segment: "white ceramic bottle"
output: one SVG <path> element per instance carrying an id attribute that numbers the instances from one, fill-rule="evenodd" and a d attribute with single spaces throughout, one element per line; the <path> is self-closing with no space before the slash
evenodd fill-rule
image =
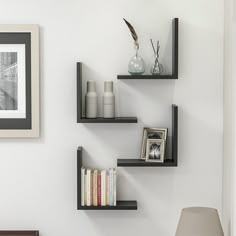
<path id="1" fill-rule="evenodd" d="M 106 118 L 114 118 L 115 116 L 115 97 L 113 91 L 113 81 L 105 81 L 104 84 L 103 105 L 103 117 Z"/>
<path id="2" fill-rule="evenodd" d="M 86 108 L 86 118 L 96 118 L 97 116 L 97 106 L 98 108 L 97 101 L 96 84 L 97 83 L 93 80 L 89 80 L 88 82 L 87 80 L 87 93 L 85 98 Z"/>

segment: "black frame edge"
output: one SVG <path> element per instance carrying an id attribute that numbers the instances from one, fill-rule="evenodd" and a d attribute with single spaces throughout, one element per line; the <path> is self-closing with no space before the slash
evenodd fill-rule
<path id="1" fill-rule="evenodd" d="M 25 235 L 32 236 L 39 236 L 39 230 L 19 230 L 21 231 L 15 230 L 0 230 L 0 236 L 5 236 L 14 234 L 17 235 L 21 236 Z"/>

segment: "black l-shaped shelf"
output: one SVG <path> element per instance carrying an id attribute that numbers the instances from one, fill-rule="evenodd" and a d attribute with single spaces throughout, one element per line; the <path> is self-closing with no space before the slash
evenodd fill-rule
<path id="1" fill-rule="evenodd" d="M 136 79 L 178 79 L 178 32 L 179 22 L 178 18 L 174 18 L 172 21 L 172 74 L 168 75 L 150 75 L 119 75 L 118 74 L 117 79 L 131 79 L 129 80 Z"/>
<path id="2" fill-rule="evenodd" d="M 117 202 L 116 206 L 82 206 L 81 203 L 81 176 L 82 160 L 82 152 L 83 148 L 82 147 L 78 147 L 77 152 L 77 209 L 80 210 L 137 210 L 137 201 L 133 200 L 134 201 L 117 201 Z"/>
<path id="3" fill-rule="evenodd" d="M 137 159 L 118 159 L 117 162 L 117 166 L 130 167 L 176 167 L 178 164 L 178 106 L 174 105 L 172 105 L 172 157 L 168 159 L 166 159 L 163 163 L 153 162 L 146 162 L 145 160 Z"/>
<path id="4" fill-rule="evenodd" d="M 82 64 L 81 62 L 77 62 L 77 123 L 136 123 L 138 122 L 137 117 L 124 117 L 106 118 L 100 117 L 92 119 L 90 118 L 83 117 L 82 108 L 83 107 L 82 104 Z"/>
<path id="5" fill-rule="evenodd" d="M 83 117 L 79 119 L 79 122 L 77 120 L 77 123 L 133 123 L 137 123 L 137 118 L 135 117 L 122 117 L 108 118 L 104 118 L 100 117 L 96 118 L 92 119 L 94 118 L 87 118 Z"/>

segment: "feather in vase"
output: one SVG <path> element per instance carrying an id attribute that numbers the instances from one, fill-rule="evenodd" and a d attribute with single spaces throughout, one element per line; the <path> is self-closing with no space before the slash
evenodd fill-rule
<path id="1" fill-rule="evenodd" d="M 128 27 L 134 40 L 134 43 L 137 48 L 139 48 L 138 37 L 138 36 L 134 28 L 127 20 L 123 18 L 123 19 Z"/>

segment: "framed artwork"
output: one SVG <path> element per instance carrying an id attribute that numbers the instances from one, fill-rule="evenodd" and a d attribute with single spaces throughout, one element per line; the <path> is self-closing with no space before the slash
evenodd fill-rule
<path id="1" fill-rule="evenodd" d="M 146 157 L 146 161 L 153 162 L 162 162 L 163 164 L 164 160 L 165 142 L 165 141 L 161 139 L 147 139 Z"/>
<path id="2" fill-rule="evenodd" d="M 0 25 L 0 137 L 17 137 L 22 138 L 39 137 L 39 25 Z"/>
<path id="3" fill-rule="evenodd" d="M 143 130 L 142 148 L 141 151 L 141 159 L 146 160 L 146 154 L 147 140 L 150 139 L 161 139 L 165 141 L 166 143 L 168 130 L 167 128 L 149 128 L 145 127 Z"/>
<path id="4" fill-rule="evenodd" d="M 0 236 L 39 236 L 39 231 L 0 231 Z"/>

